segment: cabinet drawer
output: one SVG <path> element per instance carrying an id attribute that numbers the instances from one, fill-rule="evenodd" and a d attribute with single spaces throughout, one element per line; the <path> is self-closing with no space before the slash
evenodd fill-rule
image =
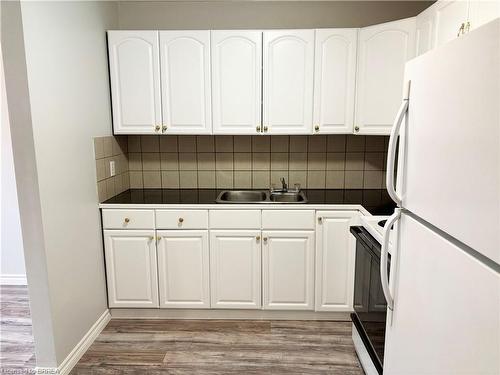
<path id="1" fill-rule="evenodd" d="M 262 210 L 262 229 L 295 229 L 302 230 L 315 228 L 315 210 Z"/>
<path id="2" fill-rule="evenodd" d="M 260 210 L 210 210 L 210 229 L 260 229 L 261 225 L 261 214 Z"/>
<path id="3" fill-rule="evenodd" d="M 154 210 L 145 210 L 135 209 L 131 210 L 123 209 L 102 209 L 103 227 L 105 229 L 154 229 Z"/>
<path id="4" fill-rule="evenodd" d="M 156 210 L 156 221 L 157 229 L 208 229 L 208 210 Z"/>

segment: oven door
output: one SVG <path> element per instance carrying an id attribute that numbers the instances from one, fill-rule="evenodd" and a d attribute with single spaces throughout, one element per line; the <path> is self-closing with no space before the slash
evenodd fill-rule
<path id="1" fill-rule="evenodd" d="M 351 227 L 350 231 L 356 238 L 355 284 L 354 297 L 354 307 L 355 313 L 351 315 L 353 322 L 378 372 L 382 374 L 386 325 L 387 307 L 386 301 L 383 293 L 380 275 L 380 255 L 381 245 L 376 239 L 372 237 L 366 229 L 362 227 Z M 390 257 L 389 255 L 388 267 L 390 267 Z"/>

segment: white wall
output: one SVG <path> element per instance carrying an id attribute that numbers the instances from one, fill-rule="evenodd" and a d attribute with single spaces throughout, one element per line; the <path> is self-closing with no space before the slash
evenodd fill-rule
<path id="1" fill-rule="evenodd" d="M 21 7 L 30 105 L 26 109 L 16 92 L 21 81 L 11 79 L 11 88 L 7 83 L 7 97 L 10 109 L 20 105 L 10 117 L 17 180 L 27 182 L 18 189 L 35 339 L 38 366 L 54 367 L 60 365 L 70 352 L 107 308 L 102 243 L 96 184 L 95 163 L 92 136 L 111 134 L 111 120 L 105 30 L 117 27 L 117 5 L 113 2 L 22 2 Z M 13 21 L 2 13 L 2 28 Z M 9 45 L 14 51 L 23 41 Z M 34 163 L 26 159 L 32 152 L 35 158 Z M 16 64 L 10 63 L 9 69 L 16 72 Z M 31 192 L 25 191 L 25 186 L 35 186 Z M 2 3 L 2 11 L 10 5 Z M 13 55 L 4 54 L 4 60 Z M 6 68 L 6 77 L 9 82 L 9 73 Z M 47 286 L 46 295 L 42 287 Z M 53 338 L 52 344 L 46 337 Z"/>
<path id="2" fill-rule="evenodd" d="M 334 27 L 361 27 L 417 15 L 422 10 L 431 5 L 434 1 L 226 1 L 119 1 L 119 22 L 122 29 L 217 29 L 231 28 L 238 29 L 253 28 L 311 28 Z"/>
<path id="3" fill-rule="evenodd" d="M 0 53 L 1 96 L 1 127 L 0 132 L 1 148 L 1 175 L 0 179 L 1 183 L 0 187 L 1 191 L 0 202 L 1 216 L 0 220 L 1 224 L 0 235 L 1 240 L 0 259 L 0 284 L 15 285 L 26 285 L 26 273 L 25 269 L 20 219 L 13 158 L 11 137 L 4 77 L 4 70 Z"/>

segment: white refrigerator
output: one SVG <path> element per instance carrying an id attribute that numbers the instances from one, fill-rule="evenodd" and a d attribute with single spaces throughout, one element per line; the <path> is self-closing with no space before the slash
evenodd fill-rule
<path id="1" fill-rule="evenodd" d="M 382 285 L 388 304 L 384 365 L 384 375 L 500 374 L 500 18 L 407 63 L 404 79 L 408 84 L 391 136 L 388 158 L 387 187 L 399 207 L 386 224 L 385 235 L 394 222 L 397 240 L 391 240 L 391 267 L 389 277 L 387 267 L 381 266 Z M 389 242 L 386 234 L 382 248 L 382 262 L 387 259 Z M 395 157 L 398 134 L 399 142 L 397 162 Z M 397 177 L 393 172 L 397 164 Z"/>

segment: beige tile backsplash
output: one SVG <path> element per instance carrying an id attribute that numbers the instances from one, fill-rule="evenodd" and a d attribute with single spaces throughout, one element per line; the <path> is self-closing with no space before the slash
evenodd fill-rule
<path id="1" fill-rule="evenodd" d="M 98 179 L 98 188 L 100 202 L 130 188 L 267 188 L 272 184 L 280 185 L 280 177 L 285 177 L 290 186 L 298 182 L 302 188 L 317 189 L 382 189 L 385 185 L 385 166 L 388 137 L 379 136 L 332 135 L 294 136 L 149 136 L 136 136 L 100 137 L 94 139 L 96 154 L 96 168 Z M 114 178 L 109 176 L 109 161 L 113 158 L 117 166 L 117 174 Z"/>
<path id="2" fill-rule="evenodd" d="M 107 136 L 103 137 L 98 137 L 94 138 L 94 146 L 96 169 L 97 186 L 99 201 L 101 202 L 114 196 L 130 188 L 129 171 L 129 167 L 130 161 L 128 157 L 128 142 L 126 136 Z M 110 161 L 115 161 L 115 176 L 111 176 L 110 169 Z M 138 160 L 135 165 L 139 165 Z"/>

